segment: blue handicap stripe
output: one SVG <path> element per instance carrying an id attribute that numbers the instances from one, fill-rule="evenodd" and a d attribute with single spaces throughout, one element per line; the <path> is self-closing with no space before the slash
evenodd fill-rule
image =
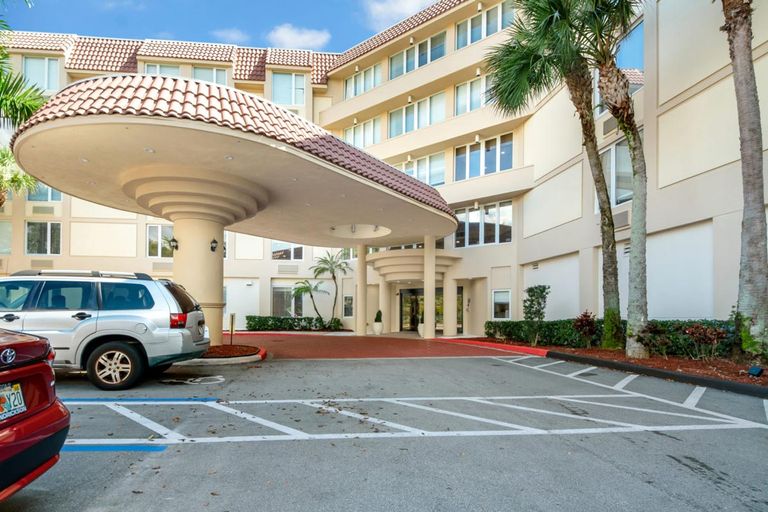
<path id="1" fill-rule="evenodd" d="M 66 452 L 113 452 L 122 451 L 145 452 L 160 452 L 165 450 L 168 447 L 164 445 L 146 445 L 128 444 L 126 445 L 67 445 L 63 446 L 61 451 Z"/>
<path id="2" fill-rule="evenodd" d="M 187 397 L 177 398 L 142 398 L 138 397 L 128 398 L 111 398 L 107 397 L 93 398 L 77 398 L 71 397 L 69 398 L 60 398 L 64 402 L 92 402 L 96 403 L 107 402 L 113 403 L 114 402 L 158 402 L 156 403 L 185 401 L 192 402 L 214 402 L 219 400 L 217 397 L 209 397 L 191 398 Z"/>

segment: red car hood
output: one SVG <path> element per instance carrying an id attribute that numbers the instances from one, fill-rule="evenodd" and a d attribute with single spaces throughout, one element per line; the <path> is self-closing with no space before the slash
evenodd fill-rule
<path id="1" fill-rule="evenodd" d="M 9 330 L 0 329 L 0 370 L 11 368 L 23 365 L 39 360 L 44 360 L 50 349 L 48 341 L 44 338 Z M 9 363 L 4 360 L 7 359 L 7 349 L 12 349 L 15 353 L 15 358 Z"/>

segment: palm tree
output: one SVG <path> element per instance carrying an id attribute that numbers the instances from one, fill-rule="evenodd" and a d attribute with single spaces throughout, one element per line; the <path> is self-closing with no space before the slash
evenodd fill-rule
<path id="1" fill-rule="evenodd" d="M 593 82 L 587 61 L 581 53 L 575 29 L 576 18 L 579 14 L 580 0 L 518 0 L 516 20 L 511 29 L 511 36 L 506 42 L 493 49 L 486 60 L 492 78 L 488 97 L 504 114 L 518 114 L 532 101 L 550 91 L 562 81 L 567 85 L 571 100 L 579 116 L 586 151 L 598 199 L 603 260 L 604 347 L 617 348 L 623 346 L 623 331 L 621 326 L 617 261 L 614 226 L 610 200 L 596 140 L 593 105 Z"/>
<path id="2" fill-rule="evenodd" d="M 331 319 L 335 318 L 338 295 L 338 276 L 345 275 L 352 270 L 347 261 L 343 259 L 342 250 L 334 254 L 327 250 L 324 256 L 316 258 L 316 264 L 310 268 L 316 279 L 328 274 L 331 278 L 334 285 L 334 296 L 332 310 Z"/>
<path id="3" fill-rule="evenodd" d="M 0 148 L 0 208 L 4 206 L 9 190 L 15 194 L 20 194 L 34 190 L 37 186 L 37 181 L 31 176 L 23 172 L 17 165 L 13 155 L 8 147 Z"/>
<path id="4" fill-rule="evenodd" d="M 313 284 L 307 279 L 295 283 L 292 294 L 296 298 L 300 298 L 305 295 L 309 295 L 312 303 L 313 308 L 322 325 L 326 325 L 316 305 L 314 294 L 328 294 L 329 292 L 321 288 L 321 283 L 319 282 Z"/>
<path id="5" fill-rule="evenodd" d="M 739 282 L 737 305 L 738 319 L 747 323 L 746 329 L 740 328 L 743 349 L 751 352 L 768 351 L 768 267 L 767 231 L 765 210 L 761 119 L 752 53 L 752 0 L 722 0 L 725 23 L 722 28 L 727 34 L 732 65 L 739 123 L 743 197 L 743 209 Z"/>
<path id="6" fill-rule="evenodd" d="M 637 359 L 648 357 L 648 350 L 640 341 L 647 325 L 646 214 L 647 208 L 647 175 L 642 140 L 635 118 L 633 101 L 629 93 L 629 80 L 617 65 L 616 56 L 620 41 L 629 30 L 637 15 L 642 0 L 582 0 L 576 30 L 579 35 L 581 49 L 589 64 L 599 71 L 598 87 L 603 104 L 616 120 L 627 141 L 633 170 L 632 221 L 630 231 L 630 251 L 627 334 L 626 355 Z"/>

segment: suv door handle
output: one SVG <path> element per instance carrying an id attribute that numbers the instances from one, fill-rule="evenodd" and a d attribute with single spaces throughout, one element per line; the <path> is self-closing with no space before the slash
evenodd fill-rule
<path id="1" fill-rule="evenodd" d="M 7 322 L 11 322 L 19 319 L 20 317 L 11 313 L 10 313 L 3 315 L 2 319 Z"/>
<path id="2" fill-rule="evenodd" d="M 71 317 L 79 320 L 82 320 L 93 317 L 91 316 L 93 315 L 84 312 L 80 312 L 73 315 Z"/>

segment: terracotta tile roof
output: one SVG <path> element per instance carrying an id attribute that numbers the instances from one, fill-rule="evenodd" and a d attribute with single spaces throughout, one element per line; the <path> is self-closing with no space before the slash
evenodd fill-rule
<path id="1" fill-rule="evenodd" d="M 395 39 L 457 6 L 471 0 L 441 0 L 413 15 L 344 52 L 335 63 L 333 69 L 337 68 Z"/>
<path id="2" fill-rule="evenodd" d="M 69 50 L 78 36 L 71 34 L 47 33 L 41 32 L 7 31 L 2 34 L 2 40 L 5 46 L 12 48 L 55 51 L 60 52 L 65 52 Z"/>
<path id="3" fill-rule="evenodd" d="M 313 155 L 347 171 L 449 215 L 455 218 L 452 210 L 436 190 L 343 141 L 310 122 L 266 100 L 233 88 L 183 78 L 137 75 L 115 75 L 92 78 L 73 83 L 55 95 L 25 123 L 15 133 L 10 143 L 11 149 L 18 135 L 39 124 L 56 119 L 93 115 L 118 115 L 186 119 L 198 121 L 264 136 L 289 145 Z"/>
<path id="4" fill-rule="evenodd" d="M 192 42 L 146 39 L 139 49 L 138 55 L 150 57 L 225 62 L 232 62 L 236 48 L 235 45 Z"/>
<path id="5" fill-rule="evenodd" d="M 72 69 L 117 72 L 137 72 L 137 51 L 142 44 L 141 40 L 118 39 L 91 37 L 81 37 L 76 39 L 74 44 L 66 59 L 66 67 Z"/>
<path id="6" fill-rule="evenodd" d="M 266 62 L 267 65 L 279 65 L 303 67 L 311 67 L 312 63 L 311 51 L 307 50 L 281 49 L 272 48 L 267 49 Z"/>
<path id="7" fill-rule="evenodd" d="M 233 73 L 234 80 L 240 80 L 265 81 L 265 63 L 267 50 L 260 48 L 243 48 L 239 47 L 236 49 Z"/>
<path id="8" fill-rule="evenodd" d="M 333 66 L 340 55 L 336 53 L 312 53 L 312 84 L 327 84 L 327 73 Z"/>
<path id="9" fill-rule="evenodd" d="M 640 86 L 644 85 L 644 74 L 642 70 L 634 68 L 621 69 L 627 78 L 630 84 L 634 85 L 638 85 Z"/>

